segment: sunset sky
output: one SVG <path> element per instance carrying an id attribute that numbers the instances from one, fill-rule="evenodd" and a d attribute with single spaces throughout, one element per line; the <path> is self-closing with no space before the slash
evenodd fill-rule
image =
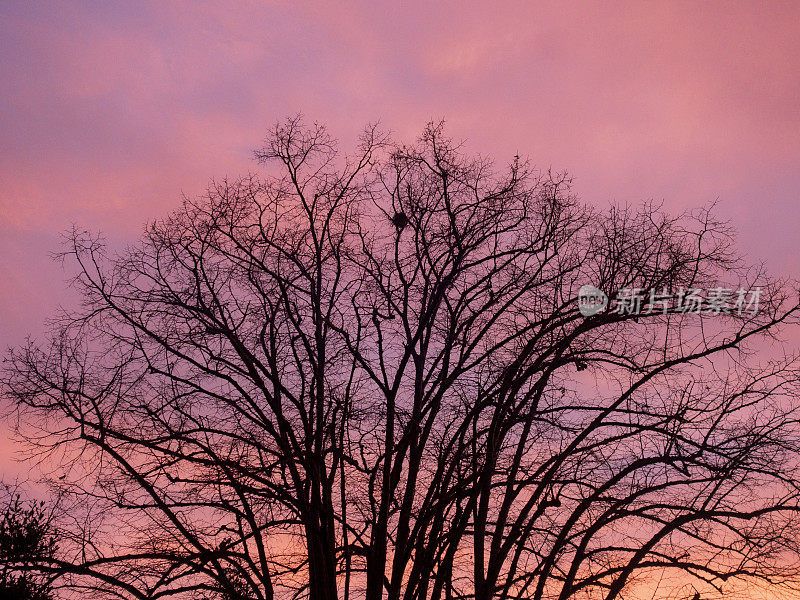
<path id="1" fill-rule="evenodd" d="M 347 149 L 363 124 L 378 119 L 401 139 L 413 140 L 428 119 L 446 118 L 451 136 L 468 141 L 468 148 L 505 162 L 518 151 L 539 167 L 570 171 L 578 194 L 592 205 L 658 199 L 673 211 L 718 201 L 718 212 L 738 227 L 742 250 L 780 274 L 797 275 L 800 207 L 800 4 L 787 2 L 715 3 L 476 3 L 426 4 L 365 2 L 356 4 L 111 2 L 49 3 L 4 2 L 0 7 L 0 264 L 0 341 L 4 347 L 41 331 L 42 320 L 67 298 L 61 267 L 48 257 L 59 246 L 59 235 L 72 224 L 104 231 L 112 240 L 133 241 L 147 221 L 166 214 L 184 194 L 199 194 L 211 177 L 240 174 L 258 167 L 251 157 L 273 121 L 297 112 L 327 124 Z"/>
<path id="2" fill-rule="evenodd" d="M 61 266 L 49 257 L 59 246 L 59 236 L 73 224 L 100 231 L 119 244 L 134 240 L 148 221 L 164 215 L 185 195 L 199 194 L 210 180 L 259 168 L 251 156 L 274 121 L 298 112 L 327 124 L 347 150 L 364 124 L 378 119 L 401 140 L 412 141 L 429 119 L 446 119 L 450 135 L 467 141 L 467 148 L 506 162 L 516 153 L 529 156 L 538 168 L 570 171 L 578 196 L 596 206 L 653 199 L 676 211 L 718 202 L 718 212 L 739 230 L 741 248 L 754 262 L 764 260 L 775 275 L 799 275 L 800 201 L 800 4 L 787 2 L 687 3 L 436 3 L 322 3 L 104 2 L 49 3 L 2 2 L 0 15 L 0 344 L 5 347 L 42 334 L 44 320 L 58 304 L 71 302 Z"/>
<path id="3" fill-rule="evenodd" d="M 65 231 L 75 226 L 101 232 L 117 247 L 134 242 L 150 221 L 167 215 L 182 199 L 200 194 L 210 181 L 262 169 L 252 156 L 276 121 L 298 113 L 327 125 L 347 153 L 366 123 L 378 121 L 400 141 L 413 141 L 429 120 L 445 119 L 449 136 L 465 141 L 465 149 L 507 164 L 515 154 L 527 156 L 538 169 L 570 172 L 577 197 L 598 208 L 653 200 L 673 213 L 716 204 L 716 213 L 736 227 L 741 252 L 754 264 L 763 262 L 774 276 L 800 277 L 800 1 L 744 2 L 258 2 L 0 1 L 0 351 L 44 335 L 46 318 L 76 301 L 63 266 L 52 258 Z M 0 423 L 0 478 L 26 477 L 29 467 L 14 460 L 15 443 Z"/>

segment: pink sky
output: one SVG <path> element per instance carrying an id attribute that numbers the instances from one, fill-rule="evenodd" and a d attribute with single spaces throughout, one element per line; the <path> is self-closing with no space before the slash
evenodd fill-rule
<path id="1" fill-rule="evenodd" d="M 661 199 L 669 210 L 699 207 L 718 199 L 718 211 L 740 231 L 740 248 L 754 261 L 764 260 L 775 275 L 800 276 L 800 2 L 617 2 L 417 3 L 401 2 L 321 3 L 299 7 L 289 2 L 49 2 L 2 2 L 0 10 L 0 349 L 22 342 L 26 334 L 41 335 L 43 321 L 59 303 L 70 302 L 61 267 L 49 259 L 70 224 L 103 230 L 112 240 L 133 241 L 148 221 L 166 214 L 185 194 L 199 194 L 210 178 L 241 174 L 258 167 L 251 157 L 272 122 L 299 111 L 328 125 L 347 150 L 363 124 L 379 119 L 401 139 L 412 140 L 429 119 L 446 118 L 451 136 L 468 140 L 468 148 L 506 162 L 516 153 L 530 156 L 536 166 L 571 172 L 578 195 L 593 205 Z M 0 439 L 0 475 L 18 472 L 7 439 Z"/>
<path id="2" fill-rule="evenodd" d="M 515 152 L 530 156 L 538 167 L 570 170 L 580 197 L 597 205 L 655 199 L 676 210 L 719 200 L 719 213 L 739 228 L 741 248 L 755 260 L 765 260 L 774 273 L 796 276 L 800 270 L 796 247 L 800 237 L 800 3 L 596 3 L 440 4 L 433 8 L 407 3 L 321 4 L 302 8 L 286 3 L 170 3 L 46 2 L 35 7 L 7 1 L 0 11 L 0 346 L 19 343 L 27 332 L 40 334 L 43 320 L 57 304 L 68 300 L 60 267 L 48 258 L 71 223 L 105 231 L 114 240 L 133 240 L 147 221 L 162 215 L 179 202 L 180 193 L 197 194 L 211 178 L 258 168 L 250 156 L 272 122 L 297 111 L 328 124 L 346 149 L 364 123 L 377 119 L 403 139 L 412 139 L 430 118 L 446 118 L 452 136 L 469 140 L 468 147 L 506 162 Z"/>

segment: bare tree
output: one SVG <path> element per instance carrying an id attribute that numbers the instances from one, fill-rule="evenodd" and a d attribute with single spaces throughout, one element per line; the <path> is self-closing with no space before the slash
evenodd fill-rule
<path id="1" fill-rule="evenodd" d="M 22 432 L 59 470 L 72 524 L 57 557 L 41 564 L 86 595 L 133 598 L 488 599 L 616 598 L 641 581 L 675 571 L 696 587 L 721 591 L 728 581 L 757 579 L 774 585 L 797 581 L 798 366 L 779 339 L 780 330 L 797 324 L 797 292 L 738 259 L 731 231 L 706 210 L 671 218 L 654 205 L 598 212 L 573 197 L 567 176 L 537 172 L 517 157 L 503 170 L 484 158 L 469 158 L 432 123 L 413 146 L 397 145 L 375 127 L 366 128 L 356 157 L 342 158 L 325 129 L 294 119 L 277 126 L 257 157 L 271 168 L 268 176 L 213 183 L 205 196 L 149 227 L 140 244 L 121 253 L 110 253 L 100 239 L 75 230 L 66 254 L 77 263 L 84 307 L 57 320 L 51 344 L 14 350 L 8 358 L 3 390 L 18 408 Z M 701 314 L 687 313 L 680 303 L 684 290 L 761 288 L 759 311 L 730 310 L 706 297 Z M 575 303 L 579 287 L 588 283 L 612 294 L 610 307 L 584 318 Z M 643 310 L 617 310 L 624 288 L 640 290 Z"/>

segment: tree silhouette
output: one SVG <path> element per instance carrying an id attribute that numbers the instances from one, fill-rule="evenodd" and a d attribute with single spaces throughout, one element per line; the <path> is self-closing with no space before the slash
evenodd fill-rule
<path id="1" fill-rule="evenodd" d="M 774 584 L 797 581 L 798 462 L 797 364 L 780 343 L 779 332 L 797 323 L 797 293 L 737 258 L 730 229 L 705 210 L 670 218 L 654 205 L 598 211 L 574 198 L 567 176 L 537 172 L 517 157 L 502 170 L 487 159 L 468 157 L 432 123 L 414 145 L 397 145 L 375 127 L 366 128 L 355 156 L 342 157 L 324 127 L 294 118 L 276 126 L 258 156 L 269 174 L 213 183 L 205 195 L 151 226 L 136 246 L 113 254 L 98 237 L 74 230 L 65 254 L 78 264 L 82 309 L 58 318 L 50 345 L 30 345 L 9 354 L 3 388 L 18 408 L 22 432 L 36 424 L 35 444 L 67 478 L 63 493 L 73 499 L 73 531 L 48 566 L 85 594 L 123 598 L 504 599 L 616 598 L 647 578 L 674 571 L 713 591 L 731 580 L 756 579 Z M 707 299 L 702 314 L 687 313 L 678 302 L 684 291 L 761 288 L 759 311 L 725 310 Z M 587 282 L 610 294 L 612 305 L 595 315 L 582 317 L 576 302 L 578 289 Z M 616 311 L 622 289 L 641 290 L 642 311 Z"/>
<path id="2" fill-rule="evenodd" d="M 53 534 L 50 517 L 46 510 L 45 503 L 26 503 L 22 501 L 21 494 L 9 494 L 0 521 L 0 596 L 7 600 L 52 600 L 53 594 L 49 580 L 40 576 L 38 572 L 40 567 L 52 558 L 56 549 L 56 540 Z"/>

